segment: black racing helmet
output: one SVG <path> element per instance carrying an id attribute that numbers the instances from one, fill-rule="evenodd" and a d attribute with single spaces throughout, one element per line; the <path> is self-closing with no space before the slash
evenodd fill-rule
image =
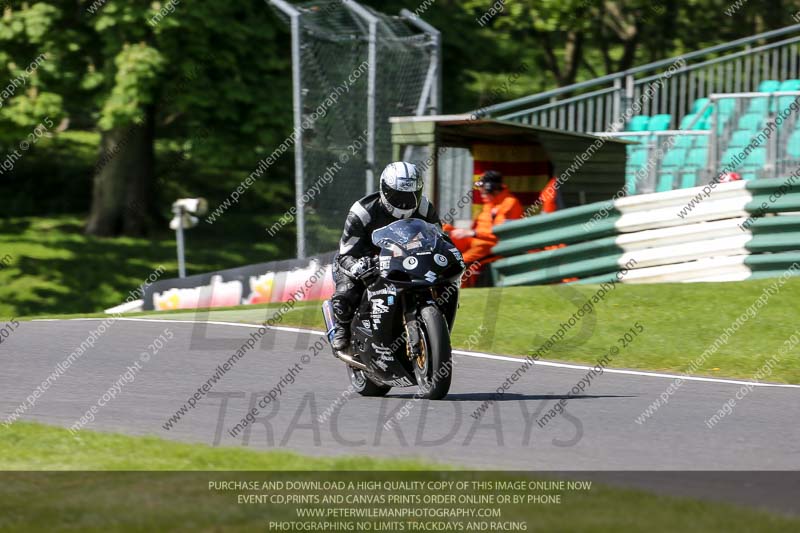
<path id="1" fill-rule="evenodd" d="M 388 165 L 381 174 L 380 183 L 380 197 L 383 205 L 395 218 L 408 218 L 419 207 L 422 195 L 423 182 L 420 172 L 414 164 L 403 162 L 393 162 Z"/>

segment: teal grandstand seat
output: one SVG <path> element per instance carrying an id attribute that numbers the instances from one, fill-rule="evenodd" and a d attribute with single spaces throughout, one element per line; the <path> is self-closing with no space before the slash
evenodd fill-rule
<path id="1" fill-rule="evenodd" d="M 779 89 L 781 91 L 800 91 L 800 80 L 796 79 L 791 79 L 781 82 Z M 799 97 L 795 96 L 782 96 L 778 98 L 778 111 L 782 111 L 786 109 L 789 109 L 793 101 Z"/>
<path id="2" fill-rule="evenodd" d="M 667 152 L 662 161 L 661 164 L 662 167 L 676 167 L 680 166 L 685 163 L 687 153 L 686 149 L 682 148 L 673 148 Z"/>
<path id="3" fill-rule="evenodd" d="M 729 148 L 725 151 L 720 160 L 720 165 L 729 167 L 732 169 L 736 169 L 743 165 L 741 160 L 737 162 L 738 158 L 738 154 L 742 149 L 735 147 L 733 148 Z"/>
<path id="4" fill-rule="evenodd" d="M 793 131 L 789 138 L 786 149 L 787 149 L 787 154 L 793 159 L 800 159 L 800 129 Z"/>
<path id="5" fill-rule="evenodd" d="M 647 127 L 648 131 L 659 131 L 668 130 L 670 127 L 672 117 L 668 114 L 659 114 L 651 117 Z"/>
<path id="6" fill-rule="evenodd" d="M 705 167 L 707 160 L 707 148 L 694 148 L 689 151 L 686 160 L 686 164 L 698 167 Z"/>
<path id="7" fill-rule="evenodd" d="M 791 79 L 785 80 L 780 84 L 779 91 L 800 91 L 800 80 L 796 79 Z"/>
<path id="8" fill-rule="evenodd" d="M 749 113 L 740 117 L 737 125 L 739 130 L 746 130 L 755 131 L 760 129 L 763 118 L 762 114 L 754 113 Z"/>
<path id="9" fill-rule="evenodd" d="M 757 91 L 760 92 L 773 92 L 779 90 L 781 82 L 774 80 L 763 80 L 759 85 Z"/>
<path id="10" fill-rule="evenodd" d="M 708 98 L 700 98 L 695 100 L 690 111 L 695 114 L 699 113 L 710 101 Z M 703 113 L 706 117 L 710 115 L 713 110 L 712 106 L 708 106 Z"/>
<path id="11" fill-rule="evenodd" d="M 752 170 L 753 169 L 762 169 L 766 162 L 766 147 L 760 146 L 751 151 L 747 156 L 741 166 L 744 168 Z"/>
<path id="12" fill-rule="evenodd" d="M 628 156 L 628 164 L 635 169 L 645 164 L 647 155 L 647 151 L 645 148 L 635 147 L 629 151 Z"/>
<path id="13" fill-rule="evenodd" d="M 777 104 L 773 106 L 773 111 L 784 113 L 784 115 L 791 112 L 791 106 L 794 100 L 800 96 L 782 96 L 777 98 Z M 781 126 L 785 126 L 789 121 L 785 119 L 781 124 Z"/>
<path id="14" fill-rule="evenodd" d="M 751 171 L 763 168 L 766 160 L 766 147 L 758 147 L 754 149 L 742 160 L 738 155 L 742 151 L 742 147 L 731 147 L 726 150 L 720 161 L 721 166 L 729 166 L 733 169 L 746 168 Z"/>
<path id="15" fill-rule="evenodd" d="M 691 113 L 693 114 L 688 114 L 683 117 L 680 122 L 679 129 L 689 129 L 691 125 L 693 128 L 697 126 L 692 124 L 695 120 L 698 115 Z M 700 122 L 700 120 L 697 121 Z"/>
<path id="16" fill-rule="evenodd" d="M 695 136 L 691 135 L 676 135 L 673 139 L 673 148 L 682 148 L 687 149 L 692 147 Z"/>
<path id="17" fill-rule="evenodd" d="M 697 174 L 695 170 L 690 170 L 688 171 L 684 171 L 681 176 L 680 188 L 688 188 L 696 186 L 697 180 Z"/>
<path id="18" fill-rule="evenodd" d="M 709 140 L 709 135 L 693 135 L 693 141 L 692 146 L 695 148 L 707 148 Z"/>
<path id="19" fill-rule="evenodd" d="M 650 117 L 646 115 L 633 116 L 626 126 L 626 131 L 647 131 Z"/>
<path id="20" fill-rule="evenodd" d="M 729 147 L 741 147 L 745 146 L 750 143 L 753 138 L 753 132 L 750 130 L 737 130 L 732 136 L 728 144 Z"/>
<path id="21" fill-rule="evenodd" d="M 656 187 L 656 192 L 662 192 L 669 191 L 673 189 L 673 184 L 674 178 L 672 172 L 663 172 L 660 173 Z"/>
<path id="22" fill-rule="evenodd" d="M 728 117 L 734 113 L 736 109 L 737 104 L 736 99 L 732 98 L 723 98 L 716 101 L 717 110 L 719 115 Z"/>
<path id="23" fill-rule="evenodd" d="M 753 113 L 766 114 L 769 110 L 770 106 L 768 97 L 759 97 L 757 98 L 751 98 L 748 107 L 748 113 Z"/>

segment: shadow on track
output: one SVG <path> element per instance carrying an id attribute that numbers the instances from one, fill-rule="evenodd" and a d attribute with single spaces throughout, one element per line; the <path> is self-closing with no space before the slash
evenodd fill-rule
<path id="1" fill-rule="evenodd" d="M 586 399 L 619 398 L 627 398 L 638 397 L 634 395 L 589 395 L 547 394 L 533 395 L 527 394 L 507 393 L 499 397 L 493 392 L 470 393 L 448 394 L 443 400 L 437 400 L 438 402 L 479 401 L 495 400 L 499 402 L 510 401 L 525 401 L 523 400 L 540 401 Z M 414 398 L 414 394 L 390 394 L 386 398 L 409 399 Z"/>

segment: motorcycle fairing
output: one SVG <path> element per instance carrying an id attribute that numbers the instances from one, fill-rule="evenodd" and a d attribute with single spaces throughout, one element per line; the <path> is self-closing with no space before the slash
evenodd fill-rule
<path id="1" fill-rule="evenodd" d="M 378 278 L 364 292 L 352 324 L 352 345 L 354 353 L 370 368 L 376 378 L 388 385 L 397 386 L 411 386 L 417 384 L 407 356 L 400 297 L 400 292 L 395 285 L 382 278 Z M 392 332 L 400 332 L 398 336 L 393 336 Z"/>

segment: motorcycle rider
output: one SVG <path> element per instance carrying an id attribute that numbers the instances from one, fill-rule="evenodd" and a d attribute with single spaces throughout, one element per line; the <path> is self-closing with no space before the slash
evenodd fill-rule
<path id="1" fill-rule="evenodd" d="M 346 349 L 350 342 L 350 324 L 365 289 L 361 276 L 373 266 L 373 259 L 379 252 L 379 248 L 373 245 L 371 238 L 373 231 L 403 218 L 417 218 L 441 227 L 439 217 L 432 203 L 422 194 L 423 178 L 415 165 L 404 162 L 392 162 L 381 173 L 379 191 L 368 195 L 354 203 L 347 216 L 338 252 L 334 259 L 332 272 L 335 285 L 335 292 L 331 299 L 335 325 L 331 346 L 338 351 Z"/>

